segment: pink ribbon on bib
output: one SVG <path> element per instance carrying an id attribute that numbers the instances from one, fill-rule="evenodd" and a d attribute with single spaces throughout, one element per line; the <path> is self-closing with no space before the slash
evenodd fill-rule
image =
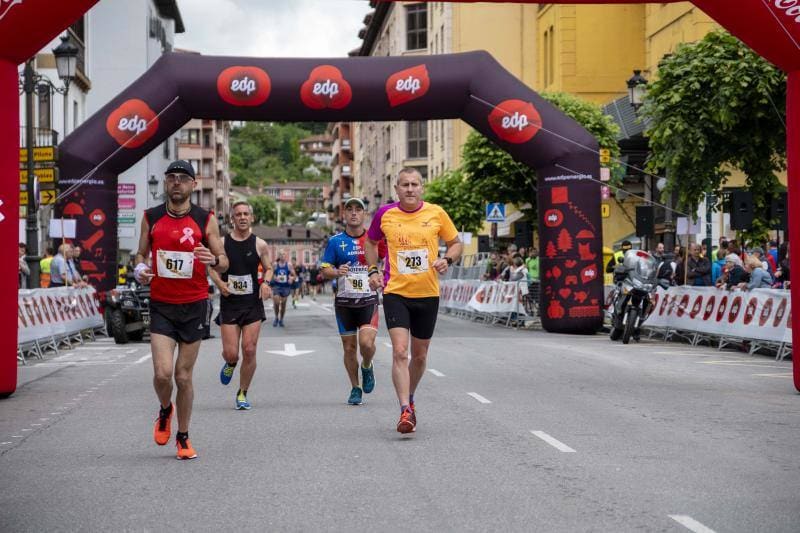
<path id="1" fill-rule="evenodd" d="M 180 240 L 181 245 L 184 242 L 188 240 L 192 246 L 196 243 L 195 242 L 193 238 L 193 230 L 188 227 L 184 227 L 183 230 L 184 235 Z"/>

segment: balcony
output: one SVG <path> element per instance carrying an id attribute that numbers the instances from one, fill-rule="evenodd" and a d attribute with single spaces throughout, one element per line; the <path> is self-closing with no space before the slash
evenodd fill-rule
<path id="1" fill-rule="evenodd" d="M 349 177 L 352 175 L 351 172 L 351 166 L 349 165 L 342 165 L 341 168 L 341 175 L 344 177 Z"/>
<path id="2" fill-rule="evenodd" d="M 342 150 L 347 151 L 351 151 L 351 143 L 350 139 L 342 139 L 341 144 Z"/>
<path id="3" fill-rule="evenodd" d="M 213 190 L 215 187 L 215 180 L 213 177 L 201 176 L 197 177 L 199 187 L 203 190 Z"/>
<path id="4" fill-rule="evenodd" d="M 33 147 L 51 146 L 58 146 L 58 132 L 50 129 L 40 128 L 33 128 L 34 132 Z M 20 130 L 19 144 L 21 148 L 26 148 L 27 144 L 26 127 L 21 125 Z"/>

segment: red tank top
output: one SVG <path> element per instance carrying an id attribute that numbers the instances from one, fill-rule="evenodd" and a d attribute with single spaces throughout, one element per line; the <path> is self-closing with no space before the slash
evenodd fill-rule
<path id="1" fill-rule="evenodd" d="M 145 216 L 150 227 L 150 242 L 152 257 L 152 269 L 155 275 L 151 283 L 151 299 L 162 303 L 181 304 L 198 302 L 208 298 L 208 286 L 206 266 L 194 257 L 191 278 L 181 279 L 160 275 L 159 270 L 165 263 L 163 258 L 159 262 L 158 251 L 191 253 L 197 245 L 206 243 L 206 230 L 211 213 L 193 204 L 189 213 L 181 217 L 173 217 L 167 213 L 166 206 L 163 204 L 145 211 Z"/>

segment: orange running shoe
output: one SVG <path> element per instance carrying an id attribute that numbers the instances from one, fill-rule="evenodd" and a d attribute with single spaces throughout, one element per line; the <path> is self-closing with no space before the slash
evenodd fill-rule
<path id="1" fill-rule="evenodd" d="M 161 409 L 158 416 L 155 421 L 154 430 L 154 439 L 157 445 L 166 445 L 170 439 L 171 433 L 171 418 L 175 408 L 171 402 L 167 413 L 162 409 Z"/>
<path id="2" fill-rule="evenodd" d="M 197 455 L 191 444 L 190 440 L 186 437 L 176 437 L 176 442 L 177 452 L 176 459 L 181 460 L 193 459 L 197 457 Z"/>
<path id="3" fill-rule="evenodd" d="M 404 434 L 415 432 L 416 421 L 416 417 L 414 412 L 411 408 L 407 407 L 401 414 L 399 421 L 397 425 L 397 431 Z"/>

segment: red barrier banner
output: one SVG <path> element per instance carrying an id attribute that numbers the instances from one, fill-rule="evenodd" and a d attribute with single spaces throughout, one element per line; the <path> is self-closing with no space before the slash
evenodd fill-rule
<path id="1" fill-rule="evenodd" d="M 791 300 L 789 291 L 774 289 L 736 290 L 727 290 L 710 287 L 682 287 L 672 287 L 667 290 L 659 289 L 653 298 L 653 310 L 643 326 L 696 332 L 723 337 L 731 337 L 791 344 Z"/>
<path id="2" fill-rule="evenodd" d="M 96 296 L 95 288 L 56 288 L 25 290 L 18 290 L 18 345 L 24 344 L 44 339 L 56 338 L 103 326 L 103 317 Z"/>

